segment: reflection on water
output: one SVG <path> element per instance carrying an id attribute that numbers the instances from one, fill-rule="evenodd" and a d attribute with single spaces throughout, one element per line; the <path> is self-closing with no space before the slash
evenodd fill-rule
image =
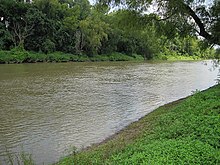
<path id="1" fill-rule="evenodd" d="M 11 65 L 0 65 L 0 157 L 5 154 L 5 145 L 12 152 L 18 152 L 23 148 L 25 152 L 33 153 L 33 157 L 38 164 L 55 162 L 61 157 L 70 146 L 74 146 L 81 148 L 101 141 L 118 131 L 127 125 L 143 116 L 159 106 L 177 99 L 190 95 L 192 91 L 197 89 L 202 90 L 214 85 L 217 77 L 218 70 L 212 70 L 212 64 L 209 60 L 205 62 L 185 62 L 163 63 L 134 63 L 128 62 L 106 63 L 76 63 L 54 64 L 33 64 Z"/>

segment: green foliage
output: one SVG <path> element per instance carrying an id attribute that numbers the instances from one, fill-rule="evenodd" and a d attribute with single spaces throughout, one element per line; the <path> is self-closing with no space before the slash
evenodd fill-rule
<path id="1" fill-rule="evenodd" d="M 110 6 L 118 6 L 126 8 L 131 11 L 137 11 L 142 13 L 147 11 L 155 14 L 159 13 L 160 17 L 162 17 L 164 22 L 168 23 L 166 27 L 172 27 L 165 29 L 172 34 L 176 34 L 172 32 L 176 32 L 176 31 L 180 34 L 194 35 L 196 34 L 201 36 L 205 38 L 208 42 L 212 44 L 216 44 L 220 45 L 219 28 L 220 23 L 219 14 L 220 8 L 220 4 L 219 0 L 214 0 L 210 7 L 207 6 L 208 1 L 202 0 L 196 1 L 198 0 L 190 0 L 186 1 L 182 0 L 166 0 L 168 1 L 160 0 L 139 0 L 141 1 L 133 0 L 98 0 L 102 4 L 107 4 Z M 150 4 L 157 8 L 157 10 L 151 11 Z M 153 20 L 161 20 L 158 19 L 154 17 Z M 191 21 L 188 20 L 190 16 Z M 130 16 L 129 19 L 133 19 Z M 136 24 L 139 25 L 141 24 Z"/>
<path id="2" fill-rule="evenodd" d="M 52 53 L 47 55 L 47 61 L 52 62 L 66 62 L 70 61 L 70 56 L 61 54 L 62 53 L 57 52 L 56 53 Z"/>
<path id="3" fill-rule="evenodd" d="M 169 52 L 171 53 L 166 52 L 166 54 L 162 53 L 157 54 L 157 56 L 153 56 L 155 57 L 152 59 L 159 60 L 166 60 L 170 61 L 183 60 L 190 61 L 195 60 L 199 60 L 203 59 L 197 56 L 186 56 L 178 54 L 174 52 Z"/>
<path id="4" fill-rule="evenodd" d="M 41 50 L 45 53 L 47 54 L 55 51 L 55 42 L 54 44 L 51 40 L 47 39 L 46 40 L 42 45 L 42 46 Z"/>
<path id="5" fill-rule="evenodd" d="M 107 162 L 110 164 L 155 164 L 153 165 L 162 164 L 186 164 L 184 163 L 191 164 L 215 164 L 217 163 L 216 159 L 218 159 L 218 155 L 215 153 L 215 149 L 207 144 L 205 144 L 197 140 L 184 139 L 178 140 L 166 140 L 160 139 L 162 140 L 156 140 L 149 144 L 136 143 L 136 144 L 130 147 L 129 145 L 128 149 L 127 147 L 125 152 L 121 152 L 112 156 Z"/>
<path id="6" fill-rule="evenodd" d="M 194 95 L 183 100 L 171 103 L 161 107 L 146 116 L 138 121 L 132 124 L 127 128 L 108 141 L 98 146 L 90 147 L 92 148 L 80 152 L 72 156 L 67 157 L 57 164 L 136 164 L 211 164 L 215 165 L 220 163 L 220 120 L 219 116 L 220 110 L 220 86 L 218 85 L 203 92 L 195 92 Z"/>
<path id="7" fill-rule="evenodd" d="M 45 53 L 28 52 L 20 48 L 15 48 L 10 51 L 0 51 L 0 63 L 8 63 L 6 64 L 15 63 L 22 63 L 26 62 L 30 63 L 45 62 L 77 62 L 96 61 L 142 61 L 144 60 L 142 56 L 134 54 L 130 56 L 124 54 L 118 53 L 105 54 L 101 55 L 90 56 L 84 55 L 80 55 L 68 54 L 60 52 L 55 52 L 44 54 Z"/>
<path id="8" fill-rule="evenodd" d="M 110 8 L 104 4 L 98 4 L 91 6 L 88 0 L 36 0 L 31 3 L 23 3 L 23 1 L 5 0 L 0 0 L 0 50 L 10 50 L 16 47 L 20 47 L 33 53 L 33 55 L 26 57 L 23 52 L 19 52 L 13 57 L 7 58 L 2 55 L 1 59 L 7 59 L 5 63 L 11 63 L 14 58 L 14 63 L 41 61 L 66 61 L 70 58 L 70 61 L 109 60 L 128 60 L 132 54 L 140 54 L 145 60 L 158 58 L 163 59 L 168 59 L 172 56 L 190 56 L 190 59 L 207 58 L 215 58 L 214 49 L 208 47 L 201 44 L 202 43 L 190 29 L 186 20 L 180 14 L 174 18 L 164 21 L 160 21 L 160 16 L 156 14 L 145 14 L 138 10 L 130 10 L 131 8 L 116 11 L 108 13 Z M 210 30 L 217 35 L 219 3 L 216 2 L 210 9 L 211 14 L 215 17 L 215 25 L 210 26 Z M 48 54 L 55 52 L 78 55 L 73 58 L 68 57 L 64 59 L 60 57 L 49 56 L 43 58 L 41 54 L 36 52 L 42 52 Z M 142 7 L 139 4 L 132 0 L 130 5 L 135 9 L 143 7 L 147 7 L 147 1 L 142 2 Z M 165 3 L 170 10 L 178 4 L 172 0 L 169 4 Z M 104 57 L 103 54 L 115 54 L 127 54 L 129 58 L 122 55 Z M 205 10 L 200 5 L 200 13 L 204 15 L 206 14 Z M 158 3 L 162 2 L 159 0 Z M 36 57 L 38 55 L 41 57 Z"/>
<path id="9" fill-rule="evenodd" d="M 0 23 L 0 37 L 1 35 L 0 40 L 0 50 L 3 49 L 7 49 L 8 47 L 8 43 L 10 46 L 11 42 L 12 42 L 10 37 L 11 37 L 9 32 L 6 28 L 4 24 L 1 22 Z"/>
<path id="10" fill-rule="evenodd" d="M 85 44 L 84 48 L 93 54 L 97 54 L 98 49 L 101 47 L 101 42 L 103 39 L 107 39 L 108 36 L 106 32 L 107 32 L 108 28 L 108 23 L 107 25 L 104 21 L 103 22 L 99 16 L 99 13 L 94 11 L 93 13 L 84 20 L 80 21 L 80 25 L 79 26 L 81 30 L 81 31 L 85 37 Z"/>
<path id="11" fill-rule="evenodd" d="M 131 58 L 133 57 L 129 56 L 119 53 L 111 53 L 113 54 L 109 55 L 109 60 L 112 61 L 129 61 L 133 59 Z"/>
<path id="12" fill-rule="evenodd" d="M 215 51 L 215 57 L 216 59 L 220 59 L 220 48 L 217 48 Z"/>
<path id="13" fill-rule="evenodd" d="M 15 48 L 10 51 L 0 51 L 0 63 L 21 63 L 26 62 L 24 61 L 28 58 L 29 54 L 28 52 L 19 47 L 17 47 Z"/>
<path id="14" fill-rule="evenodd" d="M 220 26 L 220 1 L 216 0 L 214 0 L 213 5 L 211 8 L 211 14 L 213 18 L 211 27 L 210 28 L 211 32 L 215 35 L 215 38 L 214 39 L 216 43 L 220 43 L 220 30 L 219 32 Z"/>

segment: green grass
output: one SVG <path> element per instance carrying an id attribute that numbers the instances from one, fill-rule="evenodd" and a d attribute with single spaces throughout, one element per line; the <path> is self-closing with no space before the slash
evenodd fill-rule
<path id="1" fill-rule="evenodd" d="M 190 60 L 188 61 L 195 60 L 200 60 L 205 58 L 201 58 L 198 56 L 181 55 L 173 54 L 169 55 L 163 54 L 159 54 L 152 59 L 157 60 L 165 60 L 172 61 L 183 60 L 187 61 Z"/>
<path id="2" fill-rule="evenodd" d="M 60 52 L 56 52 L 48 54 L 47 54 L 32 52 L 25 51 L 25 50 L 14 49 L 10 51 L 0 51 L 0 63 L 4 64 L 4 63 L 8 64 L 13 63 L 28 63 L 47 62 L 78 62 L 97 61 L 143 61 L 144 59 L 142 56 L 138 55 L 127 55 L 119 53 L 114 53 L 106 55 L 94 55 L 96 56 L 79 55 L 67 54 Z"/>
<path id="3" fill-rule="evenodd" d="M 69 156 L 63 159 L 57 164 L 61 165 L 76 164 L 84 165 L 93 164 L 111 164 L 115 165 L 120 164 L 148 164 L 152 165 L 165 164 L 204 164 L 215 165 L 220 164 L 220 85 L 218 85 L 202 92 L 197 92 L 192 96 L 185 99 L 174 102 L 161 107 L 134 123 L 130 125 L 119 133 L 99 145 L 95 145 L 82 151 Z"/>

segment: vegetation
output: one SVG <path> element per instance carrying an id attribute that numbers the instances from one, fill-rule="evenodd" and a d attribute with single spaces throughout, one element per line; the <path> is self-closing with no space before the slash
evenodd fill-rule
<path id="1" fill-rule="evenodd" d="M 132 11 L 136 11 L 143 12 L 144 11 L 153 12 L 148 10 L 150 5 L 154 5 L 154 7 L 157 7 L 157 10 L 152 13 L 156 14 L 153 19 L 167 23 L 170 28 L 167 32 L 171 32 L 177 28 L 180 34 L 195 34 L 199 35 L 204 38 L 211 44 L 215 44 L 220 45 L 220 31 L 219 33 L 220 25 L 220 1 L 218 0 L 207 1 L 203 0 L 165 0 L 167 1 L 161 0 L 139 0 L 141 1 L 133 0 L 99 0 L 100 4 L 117 5 L 125 6 L 125 7 Z"/>
<path id="2" fill-rule="evenodd" d="M 156 59 L 165 60 L 182 60 L 197 59 L 220 58 L 220 49 L 213 49 L 213 45 L 220 45 L 220 0 L 214 0 L 208 7 L 204 0 L 139 0 L 100 0 L 92 7 L 88 0 L 33 0 L 33 3 L 27 3 L 22 0 L 0 0 L 0 63 L 66 62 L 71 61 L 77 62 L 90 61 L 120 61 Z M 192 97 L 163 106 L 126 128 L 121 132 L 100 145 L 89 148 L 78 153 L 74 152 L 71 156 L 64 159 L 57 164 L 174 164 L 220 164 L 220 85 L 203 92 L 196 92 Z M 9 154 L 7 164 L 34 164 L 30 155 L 22 154 L 14 158 Z M 149 12 L 149 8 L 154 2 L 158 8 L 157 12 Z M 120 5 L 121 9 L 111 11 L 112 5 Z"/>
<path id="3" fill-rule="evenodd" d="M 113 53 L 106 55 L 96 55 L 92 56 L 80 55 L 76 55 L 68 54 L 60 52 L 55 52 L 47 54 L 33 52 L 29 52 L 24 50 L 20 50 L 14 49 L 11 51 L 0 51 L 0 64 L 4 64 L 4 63 L 8 64 L 15 63 L 28 63 L 47 62 L 79 62 L 98 61 L 142 61 L 145 59 L 140 55 L 133 54 L 129 56 L 124 54 L 118 53 Z"/>
<path id="4" fill-rule="evenodd" d="M 182 24 L 182 19 L 168 19 L 161 22 L 161 14 L 144 14 L 143 11 L 135 10 L 137 6 L 110 12 L 110 8 L 102 3 L 91 6 L 88 0 L 34 0 L 33 3 L 26 3 L 22 0 L 0 0 L 0 63 L 7 63 L 34 62 L 40 62 L 45 61 L 49 62 L 58 61 L 76 61 L 128 60 L 133 59 L 135 54 L 141 55 L 145 59 L 160 58 L 169 60 L 169 56 L 186 56 L 190 59 L 207 58 L 213 58 L 215 53 L 213 48 L 203 40 L 197 38 L 197 34 L 187 26 Z M 214 22 L 209 30 L 218 36 L 218 30 L 219 3 L 216 2 L 210 10 Z M 169 11 L 169 14 L 178 14 L 173 11 Z M 218 40 L 213 38 L 213 43 Z"/>
<path id="5" fill-rule="evenodd" d="M 162 106 L 138 121 L 130 125 L 119 133 L 103 143 L 74 154 L 65 158 L 58 163 L 59 165 L 76 164 L 220 164 L 220 120 L 219 116 L 220 110 L 220 85 L 218 85 L 202 92 L 196 91 L 193 96 Z"/>

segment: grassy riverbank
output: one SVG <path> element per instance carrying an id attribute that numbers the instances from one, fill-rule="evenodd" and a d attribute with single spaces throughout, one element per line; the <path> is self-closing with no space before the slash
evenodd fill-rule
<path id="1" fill-rule="evenodd" d="M 200 60 L 205 59 L 207 58 L 202 58 L 198 56 L 191 56 L 187 55 L 189 56 L 185 55 L 186 56 L 180 55 L 175 55 L 177 54 L 170 55 L 160 54 L 156 56 L 152 59 L 156 60 L 160 60 L 175 61 L 187 61 Z"/>
<path id="2" fill-rule="evenodd" d="M 218 85 L 202 92 L 196 92 L 193 96 L 162 106 L 138 121 L 130 125 L 122 131 L 107 140 L 99 145 L 95 145 L 85 150 L 67 157 L 60 161 L 57 165 L 80 164 L 141 164 L 216 164 L 220 164 L 220 85 Z"/>
<path id="3" fill-rule="evenodd" d="M 136 54 L 128 55 L 120 53 L 115 53 L 99 55 L 90 56 L 84 55 L 78 55 L 68 54 L 61 52 L 56 52 L 47 54 L 34 52 L 31 52 L 23 50 L 15 49 L 10 50 L 12 51 L 6 51 L 0 50 L 0 64 L 22 63 L 28 63 L 49 62 L 86 62 L 93 61 L 91 62 L 98 61 L 144 61 L 144 57 L 141 56 Z M 164 55 L 160 54 L 160 55 L 154 57 L 153 60 L 166 60 L 170 61 L 187 60 L 199 60 L 203 59 L 198 56 L 190 56 L 170 55 Z"/>
<path id="4" fill-rule="evenodd" d="M 47 62 L 79 62 L 98 61 L 143 61 L 144 59 L 141 55 L 137 55 L 135 54 L 131 55 L 127 55 L 119 53 L 114 53 L 106 55 L 97 55 L 93 56 L 79 55 L 67 54 L 60 52 L 56 52 L 48 54 L 38 53 L 34 52 L 30 52 L 22 50 L 13 50 L 9 51 L 0 51 L 0 63 L 4 64 L 17 63 L 28 63 Z"/>

